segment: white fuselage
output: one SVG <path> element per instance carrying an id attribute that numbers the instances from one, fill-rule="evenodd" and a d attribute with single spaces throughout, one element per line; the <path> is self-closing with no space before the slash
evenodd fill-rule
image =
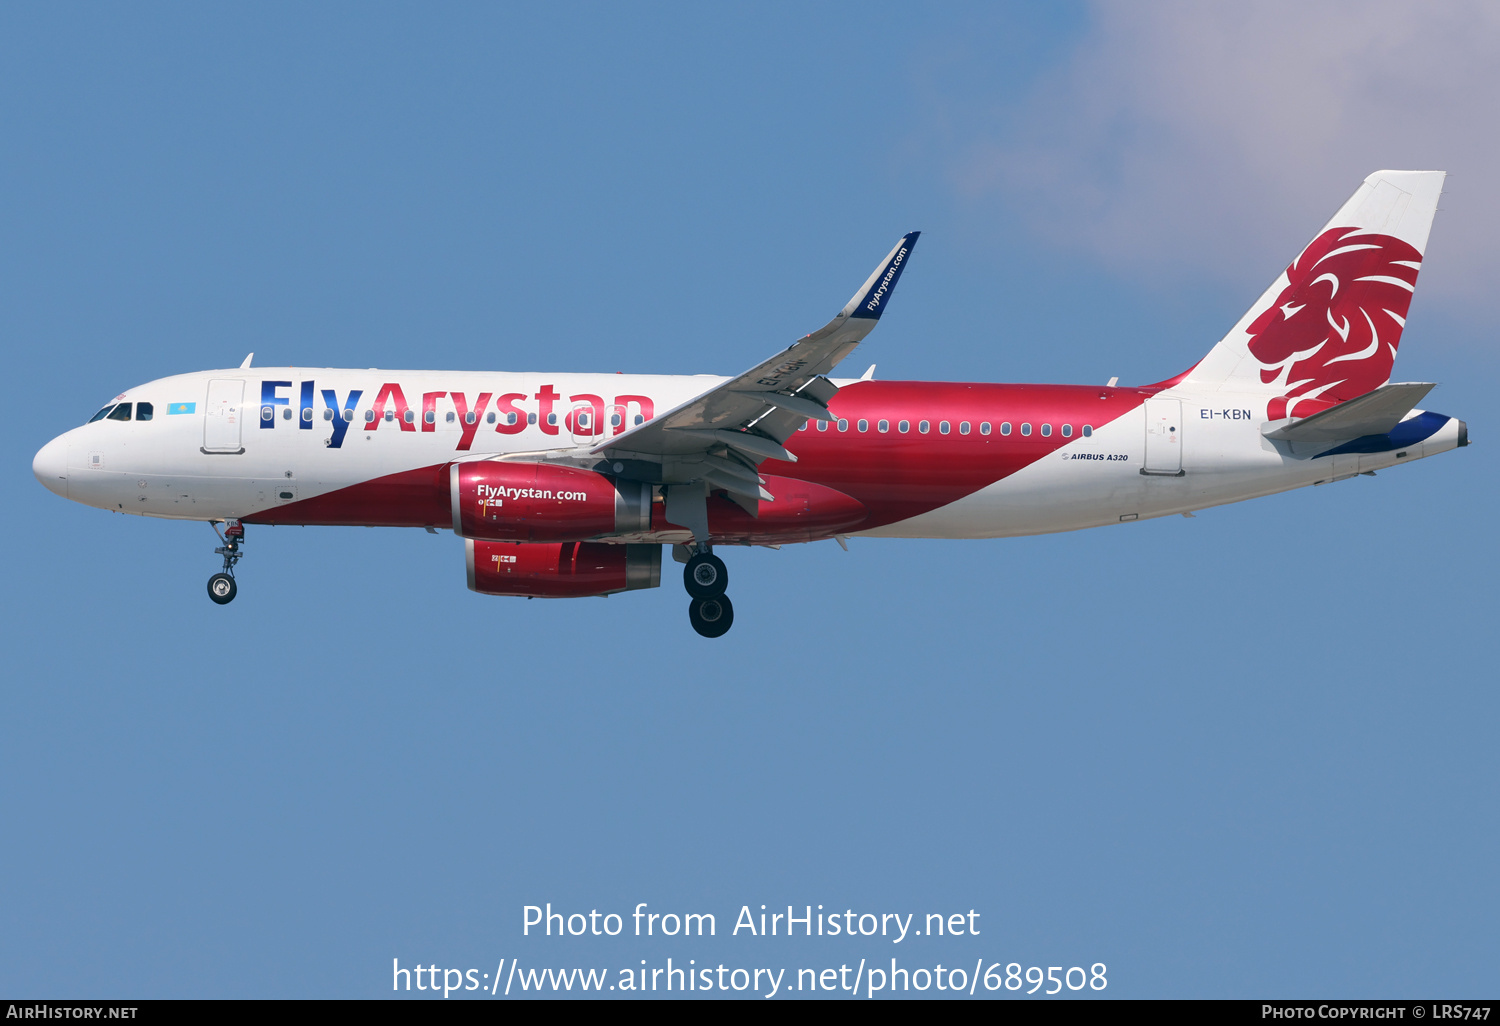
<path id="1" fill-rule="evenodd" d="M 207 521 L 242 519 L 399 473 L 470 458 L 586 448 L 713 388 L 725 379 L 711 376 L 539 374 L 288 368 L 209 371 L 163 378 L 124 392 L 114 402 L 151 405 L 151 420 L 98 420 L 64 433 L 38 453 L 35 473 L 50 489 L 78 502 L 123 513 Z M 1119 414 L 1087 426 L 1094 389 L 1075 390 L 1039 412 L 1011 413 L 1004 385 L 981 411 L 948 411 L 940 397 L 923 406 L 928 383 L 877 383 L 915 410 L 879 431 L 881 410 L 863 411 L 863 382 L 838 382 L 845 387 L 830 405 L 846 426 L 809 424 L 785 443 L 803 461 L 777 465 L 777 474 L 832 482 L 878 510 L 880 497 L 859 495 L 860 475 L 849 468 L 868 463 L 871 490 L 881 483 L 884 446 L 923 466 L 923 445 L 934 454 L 925 466 L 940 478 L 943 459 L 961 469 L 988 460 L 997 468 L 992 480 L 910 515 L 888 515 L 857 533 L 894 537 L 981 538 L 1064 531 L 1178 513 L 1344 478 L 1446 451 L 1464 443 L 1462 422 L 1450 418 L 1417 442 L 1383 451 L 1296 457 L 1263 436 L 1265 395 L 1195 395 L 1169 389 L 1136 397 Z M 1115 399 L 1134 390 L 1109 389 Z"/>

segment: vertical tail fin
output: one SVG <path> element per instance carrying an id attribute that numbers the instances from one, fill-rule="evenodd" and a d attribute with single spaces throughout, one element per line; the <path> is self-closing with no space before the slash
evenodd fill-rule
<path id="1" fill-rule="evenodd" d="M 1388 382 L 1445 177 L 1442 171 L 1386 171 L 1374 172 L 1222 340 L 1179 383 L 1185 389 L 1263 394 L 1267 402 L 1266 418 L 1305 417 L 1379 387 Z"/>

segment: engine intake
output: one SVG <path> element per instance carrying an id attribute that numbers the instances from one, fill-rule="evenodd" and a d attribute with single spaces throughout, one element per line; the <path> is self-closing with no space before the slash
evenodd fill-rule
<path id="1" fill-rule="evenodd" d="M 546 544 L 526 544 L 466 539 L 468 587 L 480 594 L 554 598 L 572 598 L 607 595 L 624 591 L 658 587 L 660 583 L 661 545 L 621 545 L 573 542 Z"/>
<path id="2" fill-rule="evenodd" d="M 539 543 L 582 540 L 650 530 L 651 486 L 642 482 L 618 481 L 589 470 L 526 462 L 476 461 L 453 464 L 450 468 L 450 497 L 454 532 L 462 537 L 484 540 Z"/>

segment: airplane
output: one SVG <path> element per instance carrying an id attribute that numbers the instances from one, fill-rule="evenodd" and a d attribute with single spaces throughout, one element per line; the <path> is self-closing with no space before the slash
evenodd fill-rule
<path id="1" fill-rule="evenodd" d="M 904 235 L 831 322 L 738 376 L 414 371 L 285 367 L 220 369 L 162 378 L 122 392 L 81 425 L 48 442 L 34 457 L 33 473 L 46 488 L 70 500 L 119 513 L 208 522 L 219 536 L 223 568 L 207 582 L 214 603 L 233 601 L 247 525 L 351 525 L 449 529 L 464 541 L 468 587 L 486 596 L 594 597 L 660 586 L 664 545 L 683 566 L 691 627 L 703 637 L 720 637 L 734 622 L 722 549 L 868 537 L 982 539 L 1065 531 L 1145 520 L 1368 474 L 1469 444 L 1464 421 L 1416 408 L 1434 384 L 1389 381 L 1444 179 L 1441 171 L 1378 171 L 1371 175 L 1206 357 L 1173 378 L 1138 387 L 893 381 L 829 376 L 879 323 L 920 234 Z"/>

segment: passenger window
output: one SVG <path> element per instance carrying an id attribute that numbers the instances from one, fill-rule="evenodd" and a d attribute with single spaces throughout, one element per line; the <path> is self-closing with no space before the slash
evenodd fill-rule
<path id="1" fill-rule="evenodd" d="M 930 431 L 930 422 L 926 420 L 923 420 L 918 423 L 918 432 L 925 434 Z"/>
<path id="2" fill-rule="evenodd" d="M 407 424 L 413 424 L 415 421 L 415 411 L 408 409 L 402 414 L 402 421 Z"/>
<path id="3" fill-rule="evenodd" d="M 154 411 L 153 404 L 146 402 L 140 402 L 136 404 L 136 414 L 135 419 L 138 421 L 148 421 L 152 420 Z"/>
<path id="4" fill-rule="evenodd" d="M 939 432 L 944 435 L 950 434 L 951 428 L 950 422 L 944 420 L 939 423 Z"/>
<path id="5" fill-rule="evenodd" d="M 343 419 L 346 423 L 351 422 L 354 418 L 354 411 L 351 409 L 345 409 L 343 412 Z"/>
<path id="6" fill-rule="evenodd" d="M 261 410 L 261 417 L 262 421 L 269 422 L 273 421 L 274 417 L 274 407 L 270 405 L 264 405 Z"/>
<path id="7" fill-rule="evenodd" d="M 445 415 L 445 421 L 450 424 L 455 423 L 456 418 L 456 414 L 453 412 L 447 412 Z"/>
<path id="8" fill-rule="evenodd" d="M 103 419 L 114 409 L 114 405 L 112 404 L 103 408 L 90 418 L 87 423 L 93 423 Z"/>
<path id="9" fill-rule="evenodd" d="M 1002 422 L 1000 429 L 1002 436 L 1009 436 L 1012 432 L 1012 426 L 1010 422 Z"/>
<path id="10" fill-rule="evenodd" d="M 816 422 L 818 431 L 826 431 L 828 427 L 828 422 L 826 421 L 820 420 Z"/>
<path id="11" fill-rule="evenodd" d="M 436 416 L 435 411 L 429 410 L 424 412 L 423 417 L 424 423 L 430 425 L 435 424 L 436 420 Z"/>
<path id="12" fill-rule="evenodd" d="M 883 419 L 877 422 L 877 430 L 881 433 L 888 433 L 890 425 L 888 420 Z"/>
<path id="13" fill-rule="evenodd" d="M 1068 438 L 1072 436 L 1073 430 L 1071 424 L 1066 424 L 1061 427 L 1061 433 L 1064 438 Z"/>
<path id="14" fill-rule="evenodd" d="M 807 430 L 808 425 L 808 421 L 804 420 L 804 422 L 796 429 L 799 431 L 803 431 Z"/>
<path id="15" fill-rule="evenodd" d="M 282 416 L 284 420 L 291 420 L 293 416 L 293 411 L 289 405 L 282 408 Z"/>
<path id="16" fill-rule="evenodd" d="M 556 426 L 558 421 L 558 417 L 556 413 L 549 413 L 547 417 L 547 422 L 549 426 Z"/>
<path id="17" fill-rule="evenodd" d="M 849 424 L 848 419 L 839 419 L 837 423 L 838 430 L 841 432 L 847 431 Z"/>
<path id="18" fill-rule="evenodd" d="M 334 411 L 326 407 L 323 412 L 323 419 L 326 421 L 330 421 L 333 419 Z"/>
<path id="19" fill-rule="evenodd" d="M 860 419 L 857 423 L 856 427 L 859 432 L 866 432 L 868 429 L 868 421 L 865 419 Z"/>
<path id="20" fill-rule="evenodd" d="M 907 433 L 910 429 L 910 422 L 906 420 L 903 420 L 898 423 L 898 431 L 901 433 Z"/>
<path id="21" fill-rule="evenodd" d="M 107 419 L 117 421 L 127 421 L 131 420 L 132 412 L 132 403 L 121 403 L 114 407 L 113 411 L 108 415 Z"/>
<path id="22" fill-rule="evenodd" d="M 611 426 L 618 427 L 622 425 L 622 416 L 618 413 L 613 413 L 610 418 Z"/>
<path id="23" fill-rule="evenodd" d="M 960 435 L 968 435 L 971 429 L 970 422 L 965 421 L 960 423 L 959 428 Z"/>
<path id="24" fill-rule="evenodd" d="M 991 435 L 991 424 L 988 422 L 981 422 L 980 427 L 980 434 L 986 436 Z"/>
<path id="25" fill-rule="evenodd" d="M 309 424 L 314 420 L 312 407 L 306 407 L 302 409 L 301 416 L 302 421 Z"/>
<path id="26" fill-rule="evenodd" d="M 534 411 L 527 414 L 527 421 L 528 425 L 535 425 L 537 422 L 537 415 Z"/>
<path id="27" fill-rule="evenodd" d="M 1022 423 L 1021 428 L 1021 434 L 1024 436 L 1030 436 L 1032 432 L 1032 427 L 1030 423 Z"/>
<path id="28" fill-rule="evenodd" d="M 387 409 L 389 410 L 384 411 L 384 421 L 389 423 L 394 421 L 395 415 L 394 410 Z"/>
<path id="29" fill-rule="evenodd" d="M 366 423 L 373 423 L 376 418 L 375 411 L 373 409 L 365 411 L 365 419 Z"/>
<path id="30" fill-rule="evenodd" d="M 1084 425 L 1082 429 L 1082 433 L 1084 437 L 1092 437 L 1093 429 L 1091 425 Z"/>
<path id="31" fill-rule="evenodd" d="M 472 425 L 476 423 L 477 419 L 477 415 L 472 411 L 465 414 L 464 422 L 468 425 Z"/>
<path id="32" fill-rule="evenodd" d="M 1052 426 L 1047 423 L 1041 424 L 1041 435 L 1044 437 L 1050 437 L 1052 433 Z"/>
<path id="33" fill-rule="evenodd" d="M 640 414 L 636 414 L 634 418 L 634 425 L 638 426 L 644 423 L 644 415 Z"/>

